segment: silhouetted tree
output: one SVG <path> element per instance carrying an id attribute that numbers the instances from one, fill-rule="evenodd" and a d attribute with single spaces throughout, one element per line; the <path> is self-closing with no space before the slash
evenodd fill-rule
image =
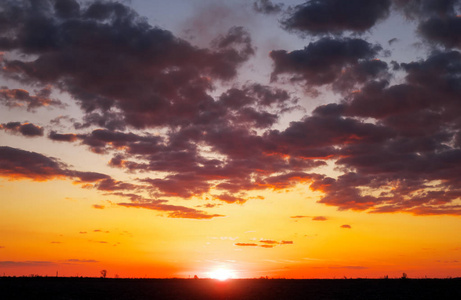
<path id="1" fill-rule="evenodd" d="M 101 270 L 100 273 L 102 278 L 106 278 L 107 274 L 107 270 L 103 269 L 105 270 Z"/>

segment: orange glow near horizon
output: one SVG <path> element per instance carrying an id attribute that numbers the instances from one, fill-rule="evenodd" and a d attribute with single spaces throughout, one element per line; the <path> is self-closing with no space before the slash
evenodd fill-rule
<path id="1" fill-rule="evenodd" d="M 57 271 L 60 276 L 83 276 L 98 277 L 100 269 L 108 269 L 108 277 L 166 278 L 177 277 L 187 278 L 196 275 L 223 280 L 229 278 L 327 278 L 360 277 L 378 278 L 386 275 L 397 278 L 405 271 L 410 277 L 434 277 L 461 276 L 461 270 L 452 262 L 460 260 L 461 240 L 458 236 L 459 224 L 457 217 L 425 216 L 415 217 L 409 214 L 369 214 L 357 212 L 341 212 L 314 202 L 317 196 L 304 185 L 298 185 L 294 190 L 275 193 L 268 191 L 263 194 L 265 201 L 254 199 L 245 203 L 245 211 L 238 205 L 227 205 L 215 211 L 227 216 L 208 220 L 195 220 L 167 218 L 162 213 L 144 209 L 134 209 L 117 206 L 109 198 L 100 196 L 92 190 L 82 189 L 68 181 L 5 181 L 0 182 L 5 201 L 0 202 L 0 210 L 11 212 L 0 220 L 0 264 L 2 275 L 17 276 L 33 274 L 54 276 Z M 311 193 L 312 201 L 301 196 L 306 193 Z M 71 200 L 65 198 L 70 190 L 74 196 Z M 94 204 L 103 205 L 104 209 L 93 209 Z M 265 206 L 266 201 L 277 204 L 269 207 Z M 74 221 L 77 214 L 85 217 Z M 36 215 L 38 208 L 43 213 Z"/>

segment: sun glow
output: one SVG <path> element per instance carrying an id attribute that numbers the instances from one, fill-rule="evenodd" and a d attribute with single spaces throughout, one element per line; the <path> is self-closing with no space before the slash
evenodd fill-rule
<path id="1" fill-rule="evenodd" d="M 222 281 L 236 277 L 234 271 L 228 269 L 220 268 L 209 272 L 209 274 L 210 278 Z"/>

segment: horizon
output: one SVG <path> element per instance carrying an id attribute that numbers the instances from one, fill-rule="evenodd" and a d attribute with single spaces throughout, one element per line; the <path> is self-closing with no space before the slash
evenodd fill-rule
<path id="1" fill-rule="evenodd" d="M 104 269 L 107 277 L 142 278 L 252 278 L 330 279 L 337 278 L 401 278 L 456 278 L 461 277 L 461 14 L 461 0 L 234 0 L 181 0 L 159 1 L 137 0 L 5 0 L 0 5 L 0 275 L 16 276 L 47 275 L 98 277 Z"/>

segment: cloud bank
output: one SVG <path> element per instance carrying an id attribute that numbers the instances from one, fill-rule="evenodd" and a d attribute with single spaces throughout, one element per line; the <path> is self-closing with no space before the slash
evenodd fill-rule
<path id="1" fill-rule="evenodd" d="M 319 202 L 339 209 L 378 213 L 405 212 L 417 215 L 461 215 L 461 118 L 461 64 L 459 18 L 460 1 L 363 1 L 313 0 L 289 9 L 268 1 L 255 1 L 253 9 L 265 14 L 285 12 L 285 16 L 280 25 L 289 32 L 295 32 L 311 39 L 302 50 L 273 49 L 269 54 L 273 67 L 269 85 L 253 82 L 237 83 L 239 72 L 257 51 L 249 30 L 236 25 L 216 38 L 210 47 L 198 47 L 164 29 L 152 25 L 124 3 L 104 1 L 24 1 L 2 1 L 0 13 L 0 51 L 19 54 L 2 56 L 0 76 L 8 80 L 37 88 L 32 96 L 27 90 L 4 87 L 0 90 L 0 104 L 10 109 L 26 109 L 32 113 L 45 106 L 66 109 L 62 102 L 51 97 L 53 91 L 68 94 L 85 116 L 73 122 L 73 132 L 60 132 L 59 127 L 45 132 L 44 128 L 31 123 L 13 122 L 1 124 L 1 129 L 28 137 L 45 137 L 54 142 L 73 143 L 95 153 L 111 155 L 110 166 L 140 176 L 131 182 L 123 182 L 102 173 L 75 171 L 57 159 L 34 152 L 6 146 L 0 148 L 0 175 L 8 179 L 27 179 L 36 180 L 69 179 L 124 199 L 118 206 L 154 210 L 175 218 L 207 219 L 223 215 L 169 203 L 171 199 L 210 199 L 228 204 L 242 204 L 250 199 L 250 193 L 266 190 L 286 190 L 302 184 L 321 194 Z M 425 58 L 407 62 L 387 62 L 381 45 L 367 41 L 363 35 L 391 13 L 395 9 L 418 23 L 420 38 L 435 45 Z M 285 128 L 276 127 L 287 113 L 298 109 L 301 99 L 271 83 L 293 84 L 320 94 L 322 89 L 329 89 L 338 95 L 337 101 L 320 105 L 300 119 L 291 121 Z M 328 164 L 334 165 L 340 174 L 335 178 L 317 170 Z M 397 71 L 401 79 L 394 81 Z"/>

